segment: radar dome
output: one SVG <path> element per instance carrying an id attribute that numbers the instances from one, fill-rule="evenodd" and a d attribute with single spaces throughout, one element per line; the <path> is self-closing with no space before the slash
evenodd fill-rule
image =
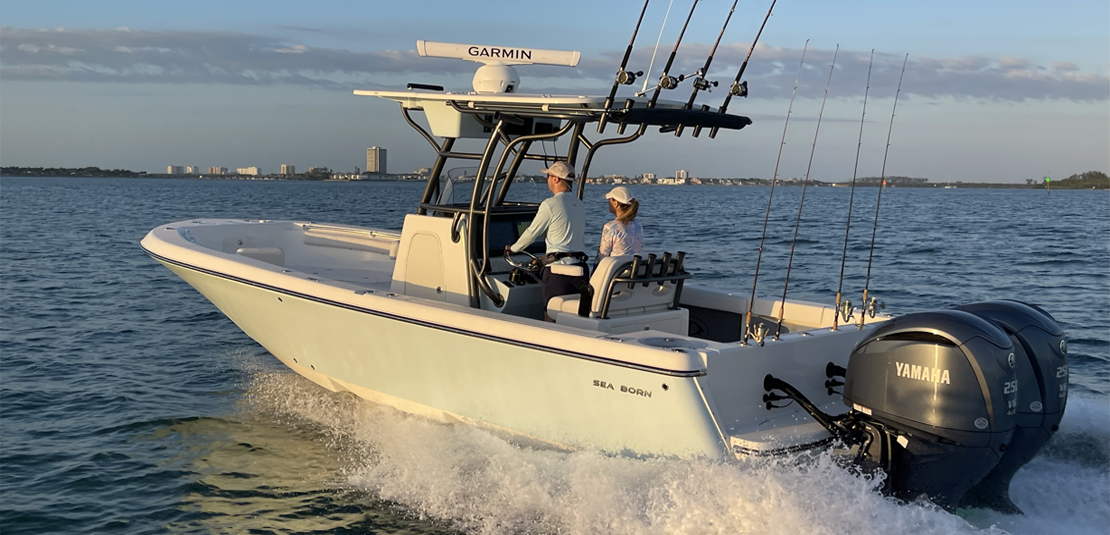
<path id="1" fill-rule="evenodd" d="M 473 80 L 473 88 L 478 93 L 515 93 L 519 87 L 520 80 L 519 76 L 514 68 L 508 65 L 492 64 L 486 64 L 479 68 L 475 73 Z"/>

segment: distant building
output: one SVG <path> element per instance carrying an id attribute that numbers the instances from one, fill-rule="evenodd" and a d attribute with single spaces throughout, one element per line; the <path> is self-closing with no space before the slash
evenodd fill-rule
<path id="1" fill-rule="evenodd" d="M 182 166 L 175 166 L 171 165 L 167 167 L 166 174 L 171 175 L 181 175 L 185 174 L 185 168 Z"/>
<path id="2" fill-rule="evenodd" d="M 208 167 L 208 174 L 215 175 L 222 175 L 227 174 L 228 170 L 226 167 Z"/>
<path id="3" fill-rule="evenodd" d="M 366 167 L 367 173 L 378 174 L 387 174 L 387 153 L 386 149 L 374 146 L 367 149 L 366 156 L 367 163 Z"/>
<path id="4" fill-rule="evenodd" d="M 258 167 L 244 167 L 240 168 L 237 168 L 237 174 L 244 175 L 257 176 L 261 174 L 261 169 Z"/>
<path id="5" fill-rule="evenodd" d="M 677 170 L 676 173 L 675 178 L 678 180 L 683 181 L 680 183 L 685 183 L 685 181 L 688 177 L 688 172 L 685 170 Z"/>
<path id="6" fill-rule="evenodd" d="M 294 165 L 286 164 L 282 164 L 280 167 L 280 174 L 285 176 L 292 175 L 296 175 L 295 167 Z"/>
<path id="7" fill-rule="evenodd" d="M 645 180 L 655 180 L 657 176 L 653 173 L 644 173 L 641 177 Z"/>
<path id="8" fill-rule="evenodd" d="M 190 175 L 199 174 L 201 171 L 199 167 L 195 166 L 186 166 L 185 171 L 186 174 Z"/>

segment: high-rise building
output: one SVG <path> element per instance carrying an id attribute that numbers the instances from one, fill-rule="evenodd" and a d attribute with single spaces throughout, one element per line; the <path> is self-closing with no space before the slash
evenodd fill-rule
<path id="1" fill-rule="evenodd" d="M 201 172 L 200 168 L 196 166 L 186 166 L 185 173 L 189 175 L 198 174 Z"/>
<path id="2" fill-rule="evenodd" d="M 643 179 L 648 180 L 652 180 L 656 179 L 656 175 L 653 173 L 644 173 L 642 176 Z"/>
<path id="3" fill-rule="evenodd" d="M 677 170 L 676 173 L 675 178 L 679 180 L 686 180 L 688 177 L 688 172 L 685 170 Z"/>
<path id="4" fill-rule="evenodd" d="M 175 166 L 171 165 L 167 167 L 166 174 L 171 175 L 181 175 L 185 173 L 184 166 Z"/>
<path id="5" fill-rule="evenodd" d="M 237 168 L 237 174 L 242 175 L 258 176 L 258 175 L 262 174 L 260 167 L 244 167 L 242 168 Z"/>
<path id="6" fill-rule="evenodd" d="M 366 157 L 367 161 L 366 169 L 368 173 L 385 174 L 387 173 L 387 149 L 374 146 L 367 149 Z"/>
<path id="7" fill-rule="evenodd" d="M 292 175 L 296 174 L 295 165 L 283 164 L 280 167 L 280 174 L 285 176 Z"/>
<path id="8" fill-rule="evenodd" d="M 217 167 L 213 166 L 208 168 L 208 174 L 216 175 L 220 175 L 227 174 L 228 169 L 224 167 Z"/>

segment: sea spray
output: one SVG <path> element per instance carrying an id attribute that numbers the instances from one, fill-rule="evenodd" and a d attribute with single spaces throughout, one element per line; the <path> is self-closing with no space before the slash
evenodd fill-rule
<path id="1" fill-rule="evenodd" d="M 407 514 L 469 533 L 488 534 L 531 533 L 599 533 L 652 534 L 687 533 L 928 533 L 947 534 L 970 533 L 1103 533 L 1110 522 L 1105 448 L 1110 431 L 1105 400 L 1077 397 L 1070 402 L 1061 430 L 1043 454 L 1017 473 L 1011 495 L 1028 514 L 1014 516 L 979 510 L 962 510 L 954 516 L 926 503 L 905 504 L 882 496 L 877 490 L 882 481 L 855 475 L 839 466 L 826 451 L 799 458 L 733 463 L 708 460 L 634 459 L 588 451 L 566 452 L 523 446 L 476 427 L 435 422 L 362 401 L 349 394 L 333 394 L 292 373 L 266 372 L 256 375 L 247 396 L 246 411 L 260 411 L 294 429 L 315 429 L 315 435 L 337 458 L 340 469 L 325 480 L 334 481 L 337 490 L 361 491 L 374 508 L 389 504 Z M 1102 449 L 1088 449 L 1082 454 L 1060 443 L 1102 443 Z"/>
<path id="2" fill-rule="evenodd" d="M 1017 472 L 1011 484 L 1011 498 L 1024 511 L 1025 515 L 1006 515 L 986 510 L 962 510 L 958 512 L 977 525 L 995 525 L 1015 534 L 1054 534 L 1058 533 L 1104 535 L 1110 530 L 1110 400 L 1104 397 L 1073 396 L 1069 400 L 1060 428 L 1036 457 Z"/>

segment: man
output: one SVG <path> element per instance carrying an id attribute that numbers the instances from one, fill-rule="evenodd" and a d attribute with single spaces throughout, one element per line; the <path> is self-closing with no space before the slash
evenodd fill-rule
<path id="1" fill-rule="evenodd" d="M 545 237 L 546 255 L 543 259 L 545 267 L 542 273 L 544 315 L 545 321 L 554 322 L 546 313 L 548 301 L 555 296 L 580 293 L 580 289 L 588 288 L 586 261 L 588 257 L 584 252 L 585 207 L 572 193 L 572 186 L 576 179 L 573 169 L 565 162 L 557 162 L 549 168 L 541 171 L 547 174 L 547 185 L 553 196 L 542 202 L 531 224 L 516 243 L 506 246 L 506 252 L 516 253 L 531 245 L 542 233 Z M 551 265 L 559 265 L 558 271 L 574 271 L 573 266 L 581 266 L 581 276 L 575 276 L 553 273 Z"/>

